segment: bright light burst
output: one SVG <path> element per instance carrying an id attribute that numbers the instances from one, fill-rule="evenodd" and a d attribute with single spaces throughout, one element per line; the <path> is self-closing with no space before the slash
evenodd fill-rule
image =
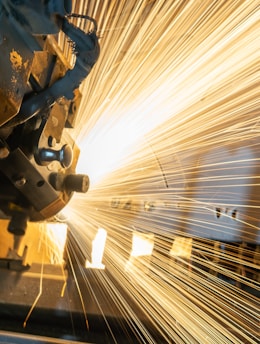
<path id="1" fill-rule="evenodd" d="M 82 150 L 78 170 L 90 176 L 91 186 L 87 195 L 75 195 L 67 210 L 75 227 L 74 234 L 82 251 L 86 250 L 84 243 L 92 241 L 99 226 L 107 230 L 107 238 L 104 256 L 105 265 L 121 286 L 138 301 L 166 342 L 191 343 L 257 343 L 260 304 L 255 296 L 240 288 L 241 283 L 256 293 L 260 288 L 256 275 L 259 268 L 259 254 L 240 244 L 235 255 L 232 243 L 224 244 L 211 240 L 259 242 L 259 137 L 260 129 L 259 106 L 259 16 L 258 1 L 225 0 L 213 1 L 118 0 L 114 1 L 103 0 L 94 2 L 75 1 L 75 12 L 86 13 L 96 18 L 99 26 L 101 53 L 98 63 L 87 79 L 82 90 L 84 97 L 75 137 Z M 138 265 L 130 280 L 125 268 L 131 252 L 132 232 L 155 235 L 152 258 Z M 140 342 L 154 342 L 152 336 L 132 311 L 126 300 L 118 298 L 125 315 L 139 327 Z M 191 244 L 185 237 L 192 238 L 192 251 L 187 254 L 188 258 L 176 255 L 178 242 Z M 179 251 L 186 252 L 182 246 Z M 175 255 L 169 253 L 174 249 Z"/>

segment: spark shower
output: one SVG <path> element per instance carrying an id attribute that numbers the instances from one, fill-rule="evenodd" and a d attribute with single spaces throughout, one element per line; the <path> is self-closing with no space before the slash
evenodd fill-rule
<path id="1" fill-rule="evenodd" d="M 89 175 L 91 183 L 89 193 L 75 196 L 65 211 L 73 225 L 72 234 L 81 250 L 91 262 L 89 249 L 100 227 L 107 231 L 103 262 L 122 288 L 129 292 L 168 343 L 257 343 L 259 330 L 259 301 L 256 296 L 238 287 L 241 283 L 259 293 L 259 277 L 245 275 L 242 271 L 250 268 L 256 275 L 259 268 L 259 252 L 253 253 L 245 246 L 247 254 L 235 255 L 228 248 L 230 244 L 216 256 L 214 243 L 231 232 L 236 239 L 239 234 L 253 242 L 259 240 L 259 136 L 260 131 L 259 108 L 259 1 L 224 0 L 214 1 L 188 0 L 184 1 L 140 0 L 74 1 L 74 12 L 91 15 L 98 21 L 101 52 L 99 60 L 82 88 L 83 98 L 77 128 L 74 133 L 82 152 L 78 171 Z M 112 280 L 100 277 L 99 283 L 109 290 L 125 317 L 135 327 L 140 343 L 155 343 L 152 335 L 118 291 Z M 133 244 L 139 240 L 146 253 L 137 254 Z M 79 25 L 84 26 L 83 20 L 77 19 Z M 233 285 L 226 280 L 232 278 Z M 227 262 L 221 265 L 220 260 Z"/>

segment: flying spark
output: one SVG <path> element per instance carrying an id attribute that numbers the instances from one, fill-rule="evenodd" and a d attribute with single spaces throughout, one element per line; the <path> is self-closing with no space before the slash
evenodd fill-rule
<path id="1" fill-rule="evenodd" d="M 243 243 L 259 243 L 259 135 L 260 131 L 259 102 L 259 1 L 245 0 L 194 1 L 190 0 L 170 1 L 161 0 L 111 1 L 106 0 L 92 2 L 74 1 L 74 11 L 95 17 L 99 25 L 101 52 L 99 60 L 82 88 L 83 98 L 77 126 L 74 133 L 81 150 L 78 172 L 89 174 L 91 184 L 88 195 L 75 195 L 66 211 L 73 225 L 73 234 L 81 251 L 90 258 L 87 249 L 93 242 L 99 228 L 104 228 L 107 232 L 103 261 L 114 280 L 106 275 L 99 275 L 99 283 L 108 289 L 130 324 L 134 323 L 140 342 L 152 343 L 156 341 L 118 289 L 117 285 L 128 293 L 139 305 L 167 343 L 257 343 L 259 338 L 259 299 L 255 296 L 259 289 L 259 253 Z M 136 233 L 147 240 L 152 252 L 131 256 Z M 77 24 L 84 28 L 84 21 L 77 18 Z"/>

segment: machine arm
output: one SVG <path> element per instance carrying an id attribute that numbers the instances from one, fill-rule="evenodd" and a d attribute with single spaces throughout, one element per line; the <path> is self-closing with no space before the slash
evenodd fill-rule
<path id="1" fill-rule="evenodd" d="M 67 71 L 65 75 L 54 83 L 49 87 L 41 91 L 37 94 L 33 94 L 23 102 L 19 112 L 15 117 L 15 118 L 9 121 L 6 126 L 15 126 L 23 123 L 45 109 L 51 107 L 59 98 L 64 97 L 70 100 L 74 98 L 74 92 L 80 85 L 88 75 L 99 57 L 99 48 L 98 39 L 96 33 L 97 26 L 94 20 L 94 31 L 86 33 L 69 22 L 65 16 L 62 20 L 62 30 L 67 36 L 73 44 L 73 49 L 76 54 L 76 61 L 73 69 Z M 94 19 L 90 18 L 92 22 Z"/>

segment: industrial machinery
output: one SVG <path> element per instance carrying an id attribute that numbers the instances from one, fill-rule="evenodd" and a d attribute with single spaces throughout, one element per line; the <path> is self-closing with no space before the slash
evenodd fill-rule
<path id="1" fill-rule="evenodd" d="M 15 327 L 15 319 L 25 312 L 29 301 L 25 295 L 20 295 L 20 288 L 28 288 L 30 296 L 34 298 L 34 290 L 40 275 L 39 265 L 35 264 L 30 273 L 36 273 L 36 279 L 23 275 L 32 265 L 26 262 L 27 247 L 20 248 L 28 227 L 28 223 L 39 223 L 52 220 L 70 200 L 74 192 L 87 192 L 89 185 L 88 175 L 75 174 L 80 151 L 69 132 L 74 127 L 81 99 L 80 86 L 91 70 L 99 56 L 99 46 L 96 21 L 88 16 L 81 16 L 88 24 L 88 30 L 84 31 L 72 24 L 71 17 L 78 16 L 71 13 L 72 5 L 71 0 L 59 1 L 36 1 L 26 0 L 22 1 L 4 0 L 0 2 L 0 63 L 1 67 L 0 90 L 0 217 L 1 225 L 1 243 L 9 245 L 9 250 L 4 249 L 0 260 L 1 278 L 4 282 L 1 286 L 1 305 L 4 301 L 5 306 L 1 306 L 0 322 L 2 328 L 9 329 L 9 315 L 12 314 L 12 333 Z M 60 287 L 64 282 L 60 268 L 53 267 L 49 273 L 52 290 L 45 301 L 45 310 L 37 320 L 41 328 L 45 327 L 42 320 L 46 315 L 51 316 L 54 304 L 59 297 Z M 6 342 L 41 343 L 45 342 L 41 335 L 51 335 L 45 331 L 38 332 L 42 337 L 31 338 L 27 335 L 23 336 L 10 333 L 0 334 L 0 341 Z M 48 328 L 53 327 L 52 337 L 62 337 L 62 327 L 66 328 L 66 320 L 61 316 L 60 330 L 56 329 L 59 322 L 56 318 L 54 327 L 48 322 Z M 67 43 L 69 57 L 65 58 L 64 53 L 58 42 L 61 35 L 63 35 L 63 42 Z M 68 303 L 61 305 L 63 315 L 68 313 Z M 9 303 L 10 291 L 14 287 L 16 296 Z M 13 243 L 3 238 L 6 234 L 13 237 Z M 81 307 L 75 306 L 79 315 Z M 19 255 L 19 248 L 24 252 Z"/>
<path id="2" fill-rule="evenodd" d="M 259 176 L 259 149 L 259 138 L 250 139 L 244 147 L 229 145 L 204 149 L 203 154 L 192 148 L 187 156 L 173 152 L 170 133 L 167 154 L 160 149 L 160 141 L 151 143 L 144 137 L 144 150 L 149 157 L 149 167 L 145 169 L 140 158 L 131 171 L 127 168 L 115 184 L 113 180 L 106 190 L 98 190 L 90 211 L 96 225 L 105 213 L 109 219 L 106 224 L 117 227 L 107 232 L 108 242 L 96 240 L 107 231 L 101 228 L 88 231 L 78 238 L 76 224 L 57 216 L 72 199 L 74 192 L 87 193 L 90 182 L 88 175 L 76 173 L 80 150 L 70 132 L 75 127 L 82 97 L 80 87 L 99 58 L 99 41 L 95 18 L 72 11 L 73 0 L 0 0 L 0 244 L 0 343 L 70 343 L 78 341 L 102 343 L 139 343 L 151 338 L 150 343 L 175 343 L 167 332 L 166 325 L 181 333 L 186 333 L 186 319 L 190 317 L 193 325 L 193 315 L 206 315 L 215 320 L 220 334 L 223 327 L 228 335 L 243 339 L 243 330 L 248 328 L 248 338 L 255 338 L 258 326 L 253 322 L 246 324 L 258 294 L 259 276 L 259 182 L 249 176 Z M 50 264 L 37 256 L 36 246 L 45 245 L 44 250 L 55 243 L 36 236 L 47 231 L 50 222 L 57 235 L 62 234 L 62 259 L 58 260 L 52 251 L 49 258 L 55 264 Z M 110 13 L 109 24 L 115 14 L 111 8 L 116 7 L 116 2 L 105 1 L 91 6 L 93 13 Z M 143 11 L 130 37 L 135 36 L 156 1 L 142 1 Z M 208 294 L 211 301 L 200 299 L 199 287 L 206 280 L 211 291 L 224 286 L 225 293 Z M 239 309 L 239 297 L 227 304 L 225 299 L 230 291 L 227 285 L 246 292 Z M 90 243 L 105 247 L 104 254 L 99 252 L 98 269 L 94 268 L 91 253 Z M 229 313 L 240 313 L 240 317 L 226 330 L 225 317 L 229 319 Z M 30 253 L 35 254 L 33 264 L 28 264 L 28 247 L 22 248 L 26 235 L 30 242 Z M 112 62 L 119 66 L 127 48 L 123 47 Z M 153 317 L 151 310 L 163 318 L 164 305 L 168 313 L 161 325 Z M 85 30 L 75 24 L 75 17 L 86 22 Z M 123 18 L 135 2 L 126 1 Z M 215 294 L 219 299 L 219 313 L 215 312 Z M 182 305 L 188 300 L 186 312 L 184 306 L 178 313 L 178 305 Z M 137 52 L 146 59 L 147 50 Z M 184 314 L 183 319 L 174 318 L 176 313 Z M 89 234 L 87 245 L 80 240 Z M 177 306 L 173 317 L 171 313 L 175 301 Z M 134 246 L 145 249 L 140 253 Z M 235 328 L 244 321 L 246 326 Z M 90 237 L 97 230 L 96 238 Z M 153 291 L 151 281 L 156 283 Z M 245 300 L 250 302 L 247 310 Z M 212 155 L 217 168 L 212 164 Z M 121 180 L 125 181 L 120 189 Z M 172 165 L 177 176 L 172 171 Z"/>
<path id="3" fill-rule="evenodd" d="M 99 55 L 99 45 L 96 33 L 97 28 L 95 20 L 86 16 L 84 18 L 91 23 L 92 27 L 89 32 L 85 32 L 75 26 L 70 22 L 71 12 L 71 1 L 21 1 L 3 0 L 0 5 L 0 57 L 1 63 L 0 98 L 1 105 L 0 116 L 0 216 L 10 218 L 8 229 L 16 238 L 14 249 L 15 251 L 20 239 L 25 233 L 28 221 L 40 221 L 52 218 L 68 203 L 74 191 L 79 192 L 87 192 L 89 185 L 89 179 L 87 175 L 79 175 L 75 173 L 79 153 L 79 149 L 66 130 L 74 126 L 81 97 L 79 87 L 82 82 L 89 74 Z M 72 52 L 75 57 L 72 67 L 65 59 L 56 39 L 59 32 L 63 32 L 70 43 Z"/>

